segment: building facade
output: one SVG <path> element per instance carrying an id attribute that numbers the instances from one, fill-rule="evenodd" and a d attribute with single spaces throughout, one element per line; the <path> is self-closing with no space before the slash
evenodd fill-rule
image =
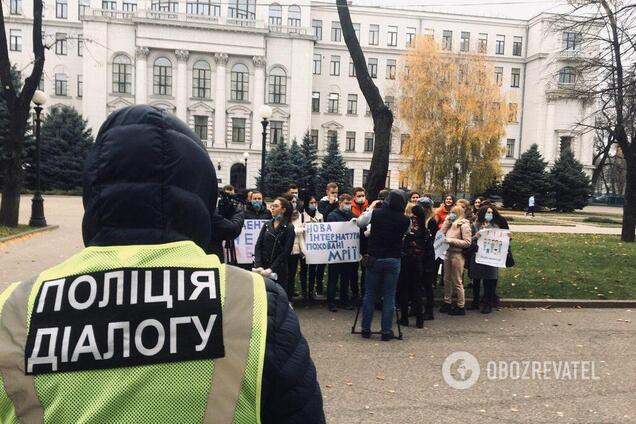
<path id="1" fill-rule="evenodd" d="M 258 110 L 266 103 L 273 111 L 266 137 L 268 144 L 299 140 L 308 131 L 322 153 L 331 137 L 336 137 L 348 166 L 351 185 L 364 185 L 374 146 L 373 121 L 357 83 L 334 3 L 293 0 L 268 3 L 244 0 L 50 0 L 44 10 L 43 37 L 47 46 L 45 72 L 40 87 L 51 97 L 48 106 L 70 105 L 81 111 L 95 132 L 110 112 L 129 105 L 146 103 L 170 111 L 189 124 L 206 144 L 222 184 L 253 187 L 260 168 L 262 129 Z M 592 104 L 588 99 L 571 97 L 566 89 L 581 82 L 575 66 L 581 55 L 579 34 L 554 31 L 551 15 L 541 14 L 529 20 L 492 18 L 375 7 L 351 7 L 353 24 L 365 54 L 371 76 L 391 108 L 397 101 L 400 59 L 416 35 L 430 35 L 451 53 L 483 52 L 493 65 L 493 74 L 516 111 L 512 114 L 501 142 L 505 150 L 502 160 L 504 171 L 510 170 L 518 156 L 535 142 L 551 165 L 564 147 L 571 148 L 588 170 L 592 168 L 592 134 L 584 132 L 577 123 L 591 118 Z M 11 60 L 27 73 L 32 59 L 32 4 L 23 0 L 6 0 L 5 17 Z M 409 131 L 400 124 L 398 117 L 394 129 L 387 186 L 396 187 L 407 184 L 401 176 L 406 164 L 400 154 L 402 141 Z"/>

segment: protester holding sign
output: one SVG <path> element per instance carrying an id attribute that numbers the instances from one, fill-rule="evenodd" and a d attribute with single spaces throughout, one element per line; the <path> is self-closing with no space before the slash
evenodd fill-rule
<path id="1" fill-rule="evenodd" d="M 292 206 L 284 197 L 279 197 L 272 203 L 272 213 L 273 219 L 265 224 L 261 230 L 256 244 L 254 265 L 256 271 L 265 277 L 274 279 L 287 291 L 288 277 L 288 260 L 292 250 L 295 236 L 293 225 L 290 222 L 292 214 Z"/>
<path id="2" fill-rule="evenodd" d="M 368 256 L 365 285 L 365 293 L 363 303 L 362 334 L 363 338 L 369 338 L 371 334 L 371 326 L 376 295 L 383 294 L 383 304 L 381 324 L 382 340 L 387 342 L 393 338 L 392 323 L 395 310 L 395 293 L 400 271 L 402 240 L 410 225 L 410 219 L 404 215 L 406 201 L 404 192 L 397 190 L 392 190 L 386 198 L 381 208 L 378 201 L 373 202 L 368 211 L 359 217 L 357 223 L 361 229 L 371 224 L 368 248 Z"/>
<path id="3" fill-rule="evenodd" d="M 465 298 L 462 280 L 465 261 L 464 254 L 464 249 L 468 248 L 471 244 L 472 235 L 469 223 L 464 217 L 464 208 L 459 205 L 455 205 L 451 210 L 441 230 L 445 237 L 449 245 L 444 262 L 444 304 L 439 312 L 447 312 L 451 315 L 465 315 Z M 457 292 L 457 303 L 456 307 L 451 307 L 453 290 Z"/>
<path id="4" fill-rule="evenodd" d="M 311 196 L 305 201 L 304 210 L 301 216 L 303 224 L 303 242 L 300 247 L 303 251 L 303 258 L 301 258 L 300 281 L 303 295 L 306 299 L 313 300 L 314 296 L 314 287 L 319 295 L 323 295 L 323 280 L 325 264 L 317 264 L 307 265 L 306 257 L 307 253 L 305 247 L 305 226 L 306 224 L 323 222 L 323 215 L 317 209 L 317 200 L 315 196 Z"/>
<path id="5" fill-rule="evenodd" d="M 473 304 L 471 309 L 478 309 L 480 304 L 480 289 L 481 281 L 483 281 L 484 289 L 483 306 L 482 304 L 481 313 L 487 314 L 492 312 L 495 301 L 496 286 L 498 281 L 498 267 L 477 263 L 476 254 L 471 258 L 470 272 L 473 283 Z M 482 231 L 493 229 L 509 229 L 507 222 L 499 213 L 496 207 L 489 205 L 481 208 L 478 212 L 476 221 L 474 225 L 475 234 L 473 238 L 473 244 L 476 247 L 478 241 L 482 235 Z M 507 254 L 507 247 L 503 253 Z"/>

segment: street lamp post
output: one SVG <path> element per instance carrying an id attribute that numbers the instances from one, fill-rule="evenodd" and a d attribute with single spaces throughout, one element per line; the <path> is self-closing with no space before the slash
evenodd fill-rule
<path id="1" fill-rule="evenodd" d="M 458 195 L 458 176 L 461 165 L 458 162 L 454 164 L 454 193 L 456 199 Z"/>
<path id="2" fill-rule="evenodd" d="M 261 161 L 260 190 L 264 195 L 265 191 L 265 184 L 266 172 L 265 168 L 266 156 L 266 135 L 267 127 L 269 123 L 268 119 L 272 116 L 272 109 L 267 105 L 262 105 L 259 110 L 259 114 L 262 119 L 261 123 L 262 125 L 262 142 Z"/>
<path id="3" fill-rule="evenodd" d="M 32 101 L 35 105 L 34 109 L 36 113 L 36 117 L 35 122 L 36 126 L 35 130 L 36 134 L 36 187 L 34 195 L 32 199 L 32 208 L 31 217 L 29 222 L 29 226 L 38 227 L 43 227 L 47 226 L 46 220 L 44 215 L 43 202 L 44 201 L 41 194 L 40 175 L 40 149 L 41 135 L 40 131 L 41 125 L 41 113 L 43 109 L 42 106 L 47 102 L 47 95 L 43 92 L 39 90 L 36 90 L 33 96 Z"/>
<path id="4" fill-rule="evenodd" d="M 247 163 L 248 163 L 249 154 L 247 151 L 243 153 L 244 164 L 245 180 L 245 189 L 247 189 L 248 185 Z"/>

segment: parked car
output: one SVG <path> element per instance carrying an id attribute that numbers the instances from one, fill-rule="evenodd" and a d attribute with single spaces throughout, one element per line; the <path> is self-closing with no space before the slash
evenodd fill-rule
<path id="1" fill-rule="evenodd" d="M 624 196 L 620 195 L 612 194 L 604 194 L 599 196 L 594 197 L 591 199 L 592 203 L 596 203 L 612 205 L 624 205 Z"/>

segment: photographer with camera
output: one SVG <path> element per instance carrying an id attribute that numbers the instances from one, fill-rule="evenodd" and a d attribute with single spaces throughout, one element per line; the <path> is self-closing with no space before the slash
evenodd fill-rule
<path id="1" fill-rule="evenodd" d="M 212 217 L 212 225 L 216 230 L 212 238 L 208 254 L 216 254 L 226 263 L 236 264 L 236 260 L 234 252 L 234 241 L 240 234 L 243 228 L 244 216 L 242 205 L 244 201 L 232 193 L 235 189 L 231 186 L 226 186 L 219 193 L 219 198 L 217 206 L 217 211 Z M 226 256 L 222 244 L 224 240 L 226 243 L 225 250 L 227 254 Z"/>

